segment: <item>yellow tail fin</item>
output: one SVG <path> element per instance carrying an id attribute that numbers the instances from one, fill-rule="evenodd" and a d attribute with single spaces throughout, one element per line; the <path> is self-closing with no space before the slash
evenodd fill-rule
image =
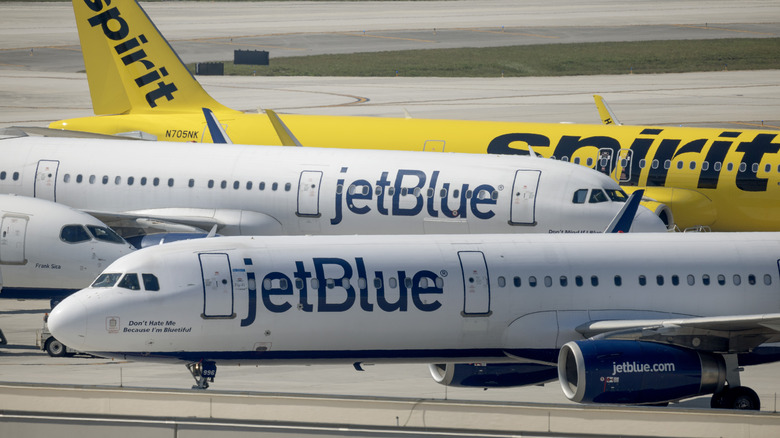
<path id="1" fill-rule="evenodd" d="M 165 112 L 200 112 L 204 106 L 218 112 L 236 112 L 220 104 L 207 94 L 187 69 L 181 60 L 144 11 L 135 0 L 72 0 L 81 44 L 94 111 L 96 115 L 113 114 Z"/>

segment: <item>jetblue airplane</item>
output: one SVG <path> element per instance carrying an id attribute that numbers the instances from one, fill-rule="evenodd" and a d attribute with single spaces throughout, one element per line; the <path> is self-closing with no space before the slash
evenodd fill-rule
<path id="1" fill-rule="evenodd" d="M 362 363 L 401 362 L 429 363 L 436 382 L 448 385 L 487 387 L 538 384 L 559 378 L 564 394 L 572 401 L 590 403 L 659 404 L 711 393 L 713 407 L 759 409 L 760 401 L 754 390 L 740 385 L 740 366 L 777 361 L 778 352 L 763 344 L 780 341 L 780 315 L 778 257 L 780 238 L 776 233 L 627 234 L 348 236 L 225 237 L 174 243 L 143 249 L 120 259 L 106 269 L 90 287 L 70 296 L 54 309 L 48 321 L 53 334 L 70 347 L 105 357 L 186 363 L 201 389 L 216 375 L 216 364 L 233 365 L 344 363 L 360 368 Z"/>
<path id="2" fill-rule="evenodd" d="M 626 195 L 610 177 L 574 164 L 532 157 L 455 154 L 423 154 L 418 152 L 351 150 L 222 144 L 218 145 L 110 140 L 24 137 L 0 140 L 0 193 L 11 193 L 50 200 L 91 213 L 125 237 L 162 232 L 206 232 L 217 226 L 216 232 L 227 235 L 492 233 L 575 233 L 602 232 L 625 203 Z M 665 224 L 652 212 L 642 206 L 631 231 L 665 231 Z"/>
<path id="3" fill-rule="evenodd" d="M 122 256 L 131 252 L 135 249 L 104 224 L 88 214 L 49 201 L 22 196 L 0 195 L 0 288 L 5 296 L 39 292 L 48 295 L 58 295 L 70 293 L 87 286 L 103 269 Z"/>

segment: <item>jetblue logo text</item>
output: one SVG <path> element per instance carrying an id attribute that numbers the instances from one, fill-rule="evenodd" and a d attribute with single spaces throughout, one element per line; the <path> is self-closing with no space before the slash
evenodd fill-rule
<path id="1" fill-rule="evenodd" d="M 355 308 L 365 312 L 406 312 L 410 310 L 433 312 L 442 306 L 439 298 L 443 292 L 442 280 L 433 271 L 423 270 L 414 272 L 398 271 L 389 275 L 377 270 L 369 278 L 363 258 L 358 257 L 352 262 L 339 258 L 312 258 L 309 269 L 303 261 L 295 261 L 295 270 L 290 274 L 282 272 L 271 272 L 265 275 L 260 283 L 260 300 L 267 311 L 275 313 L 284 313 L 292 309 L 305 312 L 345 312 Z M 248 326 L 255 321 L 257 302 L 257 286 L 252 287 L 253 272 L 247 274 L 250 280 L 249 297 L 249 316 L 240 322 L 242 326 Z"/>
<path id="2" fill-rule="evenodd" d="M 342 222 L 344 209 L 355 214 L 362 215 L 375 210 L 381 215 L 400 216 L 415 216 L 425 212 L 428 216 L 467 219 L 469 211 L 474 218 L 486 220 L 496 215 L 491 207 L 497 203 L 497 192 L 492 185 L 482 184 L 471 189 L 469 184 L 463 184 L 459 187 L 447 182 L 439 182 L 439 171 L 433 171 L 429 176 L 424 171 L 411 169 L 399 169 L 393 177 L 387 172 L 382 172 L 378 180 L 371 182 L 362 178 L 347 184 L 345 178 L 339 179 L 335 202 L 335 216 L 329 221 L 333 226 Z M 347 167 L 340 172 L 347 173 Z"/>
<path id="3" fill-rule="evenodd" d="M 89 18 L 88 23 L 93 27 L 100 26 L 106 38 L 119 43 L 113 46 L 117 55 L 121 56 L 121 60 L 125 67 L 140 66 L 142 74 L 134 79 L 136 84 L 141 90 L 151 89 L 145 95 L 147 103 L 153 108 L 157 106 L 157 99 L 164 97 L 169 101 L 174 99 L 173 93 L 178 90 L 173 82 L 167 83 L 160 78 L 169 75 L 165 67 L 157 68 L 153 62 L 147 58 L 147 54 L 141 46 L 148 42 L 143 34 L 128 38 L 131 32 L 128 24 L 117 7 L 107 8 L 111 4 L 111 0 L 85 0 L 85 4 L 92 10 L 99 13 Z"/>

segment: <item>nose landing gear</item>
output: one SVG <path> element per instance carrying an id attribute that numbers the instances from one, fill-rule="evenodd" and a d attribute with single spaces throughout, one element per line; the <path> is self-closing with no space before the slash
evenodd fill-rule
<path id="1" fill-rule="evenodd" d="M 192 389 L 201 389 L 206 390 L 209 386 L 209 382 L 213 383 L 217 369 L 215 362 L 202 360 L 202 361 L 195 363 L 190 363 L 186 365 L 196 382 Z"/>

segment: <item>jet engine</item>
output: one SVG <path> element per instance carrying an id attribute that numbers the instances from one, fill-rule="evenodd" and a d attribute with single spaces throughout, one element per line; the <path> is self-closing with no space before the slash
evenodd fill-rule
<path id="1" fill-rule="evenodd" d="M 529 363 L 485 364 L 459 364 L 448 363 L 444 364 L 432 364 L 428 366 L 433 378 L 436 382 L 446 386 L 491 388 L 533 385 L 555 380 L 558 370 L 553 366 Z"/>
<path id="2" fill-rule="evenodd" d="M 561 348 L 558 361 L 558 373 L 561 386 L 566 397 L 575 402 L 631 404 L 658 404 L 721 391 L 726 384 L 726 366 L 722 356 L 664 344 L 625 340 L 587 340 L 569 342 Z"/>

